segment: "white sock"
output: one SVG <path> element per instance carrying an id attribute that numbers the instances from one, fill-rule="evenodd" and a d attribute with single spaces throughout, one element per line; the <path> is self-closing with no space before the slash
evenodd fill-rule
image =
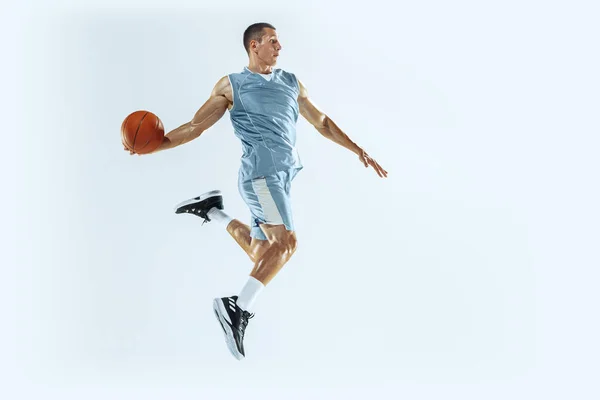
<path id="1" fill-rule="evenodd" d="M 250 311 L 256 299 L 265 286 L 258 280 L 250 276 L 247 282 L 241 291 L 238 297 L 237 301 L 237 305 L 243 310 Z"/>
<path id="2" fill-rule="evenodd" d="M 228 215 L 223 211 L 215 207 L 214 207 L 209 210 L 207 214 L 211 221 L 215 221 L 224 226 L 225 227 L 227 227 L 229 223 L 234 219 Z"/>

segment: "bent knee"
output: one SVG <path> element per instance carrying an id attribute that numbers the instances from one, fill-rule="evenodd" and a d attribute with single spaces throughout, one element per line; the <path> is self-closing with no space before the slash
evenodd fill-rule
<path id="1" fill-rule="evenodd" d="M 285 249 L 286 253 L 290 256 L 295 253 L 295 252 L 297 248 L 297 240 L 296 236 L 294 232 L 288 232 L 285 239 L 284 244 L 283 242 Z"/>
<path id="2" fill-rule="evenodd" d="M 275 246 L 281 251 L 285 253 L 290 256 L 296 251 L 297 247 L 297 240 L 295 232 L 287 230 L 286 226 L 284 225 L 271 226 L 267 225 L 262 225 L 261 227 L 265 233 L 271 246 Z"/>
<path id="3" fill-rule="evenodd" d="M 294 233 L 286 230 L 286 233 L 275 238 L 271 246 L 276 246 L 281 251 L 287 255 L 290 256 L 296 251 L 297 247 L 297 241 L 296 237 Z"/>

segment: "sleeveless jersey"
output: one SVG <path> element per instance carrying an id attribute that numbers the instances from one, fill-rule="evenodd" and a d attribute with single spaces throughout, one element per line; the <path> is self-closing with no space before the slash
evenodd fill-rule
<path id="1" fill-rule="evenodd" d="M 241 140 L 243 152 L 241 159 L 240 177 L 244 179 L 250 179 L 273 174 L 284 171 L 295 170 L 294 174 L 303 168 L 296 147 L 296 125 L 299 113 L 299 108 L 297 100 L 299 93 L 299 86 L 295 75 L 280 69 L 273 69 L 272 73 L 263 75 L 255 73 L 245 67 L 241 73 L 233 73 L 228 75 L 233 93 L 233 106 L 229 111 L 235 135 Z"/>

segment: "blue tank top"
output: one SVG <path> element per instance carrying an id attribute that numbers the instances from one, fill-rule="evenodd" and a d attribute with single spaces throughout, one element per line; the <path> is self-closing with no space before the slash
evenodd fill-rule
<path id="1" fill-rule="evenodd" d="M 241 140 L 243 151 L 239 173 L 241 178 L 248 179 L 269 175 L 284 171 L 294 170 L 294 176 L 302 167 L 296 147 L 296 125 L 299 113 L 299 109 L 297 100 L 299 93 L 299 85 L 295 75 L 280 69 L 273 69 L 272 74 L 264 75 L 255 73 L 246 68 L 240 73 L 233 73 L 228 75 L 233 93 L 233 106 L 229 111 L 235 135 Z"/>

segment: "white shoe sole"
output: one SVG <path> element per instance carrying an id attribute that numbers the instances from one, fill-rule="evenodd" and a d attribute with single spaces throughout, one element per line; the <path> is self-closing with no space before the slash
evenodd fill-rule
<path id="1" fill-rule="evenodd" d="M 232 355 L 238 360 L 242 360 L 244 357 L 238 350 L 232 330 L 227 321 L 225 317 L 227 314 L 226 310 L 221 299 L 214 299 L 213 303 L 213 307 L 216 317 L 221 325 L 222 329 L 224 330 L 225 338 L 228 348 Z"/>
<path id="2" fill-rule="evenodd" d="M 202 201 L 210 197 L 216 196 L 220 196 L 222 191 L 218 190 L 214 190 L 214 191 L 207 192 L 201 195 L 187 200 L 182 202 L 174 207 L 174 211 L 175 211 L 181 207 L 198 202 Z"/>

